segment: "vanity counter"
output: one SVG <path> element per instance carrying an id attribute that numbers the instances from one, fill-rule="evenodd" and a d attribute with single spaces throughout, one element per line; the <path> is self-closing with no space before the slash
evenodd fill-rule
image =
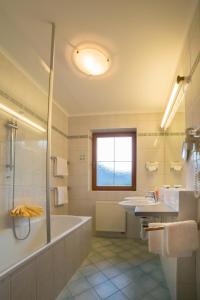
<path id="1" fill-rule="evenodd" d="M 160 202 L 159 204 L 150 206 L 136 206 L 135 211 L 135 216 L 143 217 L 148 216 L 178 216 L 178 211 L 174 210 L 165 204 L 166 203 Z"/>

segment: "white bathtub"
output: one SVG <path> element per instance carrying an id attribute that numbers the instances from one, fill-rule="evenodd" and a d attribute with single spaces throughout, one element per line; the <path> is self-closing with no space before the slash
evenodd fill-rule
<path id="1" fill-rule="evenodd" d="M 88 220 L 92 219 L 90 218 L 92 217 L 75 216 L 67 215 L 55 215 L 51 216 L 51 238 L 52 242 L 57 240 L 61 238 L 63 236 L 67 234 L 73 230 L 80 226 Z"/>
<path id="2" fill-rule="evenodd" d="M 50 289 L 41 291 L 38 292 L 38 284 L 41 284 L 43 277 L 49 275 L 45 273 L 38 279 L 36 275 L 34 280 L 39 281 L 35 286 L 37 286 L 35 299 L 53 299 L 51 295 L 57 296 L 60 291 L 76 270 L 87 255 L 90 247 L 91 227 L 91 217 L 84 217 L 64 215 L 53 215 L 51 218 L 51 242 L 46 245 L 46 219 L 36 219 L 31 222 L 31 233 L 27 240 L 19 241 L 14 238 L 11 228 L 0 232 L 0 300 L 2 295 L 4 295 L 5 300 L 10 299 L 8 300 L 17 299 L 10 297 L 6 298 L 5 293 L 2 289 L 5 288 L 5 282 L 8 281 L 15 281 L 15 274 L 24 270 L 24 280 L 27 280 L 26 270 L 30 264 L 34 264 L 35 272 L 44 271 L 39 269 L 42 263 L 42 258 L 51 255 L 54 261 L 62 257 L 63 261 L 59 261 L 55 264 L 52 265 L 52 272 L 55 272 L 53 283 L 49 282 L 50 285 L 54 286 L 54 290 L 48 295 Z M 20 294 L 20 300 L 27 299 L 32 299 L 29 293 L 30 291 Z M 15 284 L 10 282 L 6 286 L 8 289 L 12 288 Z M 61 278 L 57 280 L 61 273 L 65 280 Z M 8 294 L 17 294 L 14 292 L 9 290 Z M 20 226 L 16 229 L 20 232 Z M 20 285 L 19 281 L 16 286 Z M 21 286 L 23 292 L 24 287 Z M 57 271 L 59 274 L 55 275 Z"/>

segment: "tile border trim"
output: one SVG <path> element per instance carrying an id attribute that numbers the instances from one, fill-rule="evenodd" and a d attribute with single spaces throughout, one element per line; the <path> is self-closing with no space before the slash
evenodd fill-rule
<path id="1" fill-rule="evenodd" d="M 4 97 L 5 98 L 17 106 L 21 109 L 22 109 L 37 119 L 45 124 L 47 124 L 47 121 L 45 120 L 40 116 L 22 104 L 17 100 L 9 95 L 7 93 L 0 89 L 0 96 Z M 183 136 L 186 134 L 183 132 L 167 132 L 160 131 L 156 132 L 141 132 L 137 133 L 138 138 L 139 137 L 156 136 Z M 91 138 L 90 135 L 86 134 L 78 135 L 69 135 L 65 134 L 62 130 L 58 129 L 56 126 L 52 125 L 52 129 L 67 139 L 86 139 Z"/>
<path id="2" fill-rule="evenodd" d="M 185 136 L 185 133 L 183 132 L 139 132 L 141 133 L 137 133 L 137 137 L 144 137 L 155 136 L 155 137 L 162 136 L 160 137 L 169 136 Z M 69 135 L 68 138 L 71 139 L 91 139 L 91 136 L 89 135 Z"/>
<path id="3" fill-rule="evenodd" d="M 27 107 L 19 102 L 19 101 L 12 97 L 2 90 L 0 88 L 0 96 L 1 96 L 8 100 L 12 103 L 16 105 L 18 107 L 26 112 L 37 119 L 42 122 L 46 125 L 47 125 L 47 121 Z M 52 129 L 64 137 L 64 138 L 68 138 L 68 135 L 67 135 L 62 131 L 55 126 L 52 125 Z"/>

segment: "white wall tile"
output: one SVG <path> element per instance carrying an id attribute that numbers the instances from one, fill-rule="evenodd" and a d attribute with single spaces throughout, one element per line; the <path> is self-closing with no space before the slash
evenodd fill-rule
<path id="1" fill-rule="evenodd" d="M 191 68 L 200 50 L 200 2 L 198 1 L 196 12 L 192 21 L 191 26 L 185 41 L 185 46 L 181 55 L 178 66 L 177 70 L 177 74 L 183 71 L 185 75 L 189 74 Z M 200 69 L 200 63 L 194 73 L 191 81 L 188 87 L 185 99 L 186 99 L 186 104 L 185 108 L 186 114 L 186 128 L 193 127 L 199 127 L 200 125 Z M 185 164 L 186 180 L 186 184 L 187 188 L 193 190 L 194 188 L 194 161 L 191 160 Z M 180 289 L 181 290 L 180 299 L 187 299 L 188 297 L 191 299 L 196 299 L 195 291 L 193 285 L 183 283 Z M 197 260 L 197 274 L 198 300 L 200 296 L 200 263 L 199 265 L 200 257 L 199 253 L 198 251 Z M 200 200 L 198 200 L 198 204 L 199 218 L 200 220 Z"/>
<path id="2" fill-rule="evenodd" d="M 140 136 L 141 133 L 160 132 L 160 122 L 163 114 L 127 114 L 125 115 L 107 115 L 99 116 L 77 117 L 69 117 L 69 135 L 74 137 L 69 139 L 70 174 L 69 178 L 70 192 L 70 213 L 75 214 L 85 214 L 94 216 L 94 212 L 95 202 L 99 200 L 108 200 L 121 201 L 124 197 L 132 195 L 142 195 L 148 191 L 165 183 L 165 172 L 164 165 L 165 157 L 164 152 L 167 141 L 167 137 L 159 136 Z M 91 140 L 87 138 L 79 138 L 75 135 L 89 134 L 93 129 L 107 129 L 110 128 L 136 128 L 139 135 L 137 139 L 137 191 L 91 191 L 91 175 L 92 171 L 91 160 L 92 162 Z M 158 171 L 154 173 L 149 173 L 145 168 L 145 161 L 159 161 L 160 165 Z M 179 121 L 176 122 L 173 127 L 176 132 L 182 127 L 179 125 L 182 116 L 180 116 Z M 173 141 L 180 147 L 179 136 L 173 137 Z M 169 158 L 175 160 L 176 156 L 171 155 L 177 152 L 174 150 Z M 177 183 L 172 177 L 170 181 L 172 184 Z M 80 160 L 81 155 L 85 155 L 85 160 Z"/>

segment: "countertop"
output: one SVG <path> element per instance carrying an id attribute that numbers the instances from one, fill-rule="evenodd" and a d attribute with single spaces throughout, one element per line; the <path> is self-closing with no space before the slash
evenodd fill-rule
<path id="1" fill-rule="evenodd" d="M 160 204 L 154 205 L 144 206 L 140 206 L 135 208 L 135 216 L 178 216 L 178 211 L 176 211 L 171 208 L 164 203 L 162 202 L 158 203 Z"/>

